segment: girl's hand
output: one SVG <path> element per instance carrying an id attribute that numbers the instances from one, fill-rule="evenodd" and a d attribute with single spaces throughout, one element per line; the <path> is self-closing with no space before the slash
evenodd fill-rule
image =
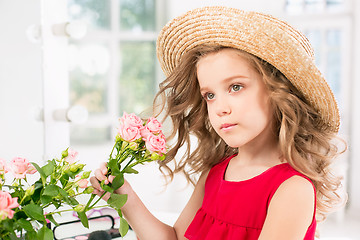
<path id="1" fill-rule="evenodd" d="M 99 168 L 95 170 L 94 175 L 96 175 L 90 178 L 90 182 L 94 188 L 94 189 L 93 193 L 99 195 L 97 196 L 101 196 L 104 192 L 100 185 L 100 182 L 104 180 L 104 184 L 112 183 L 114 176 L 112 176 L 106 177 L 107 171 L 107 164 L 108 163 L 105 162 L 101 163 Z M 116 190 L 114 193 L 121 194 L 127 194 L 132 190 L 130 185 L 125 179 L 123 186 Z M 102 198 L 106 201 L 107 201 L 110 196 L 110 193 L 106 193 Z"/>
<path id="2" fill-rule="evenodd" d="M 107 164 L 108 163 L 105 162 L 101 163 L 99 168 L 95 170 L 94 175 L 96 175 L 90 178 L 90 182 L 94 188 L 93 194 L 97 194 L 98 196 L 102 196 L 104 192 L 100 185 L 100 182 L 104 180 L 106 185 L 107 184 L 110 182 L 112 182 L 113 178 L 108 178 L 106 177 L 107 171 Z M 106 201 L 107 201 L 110 196 L 110 193 L 106 193 L 102 198 Z"/>

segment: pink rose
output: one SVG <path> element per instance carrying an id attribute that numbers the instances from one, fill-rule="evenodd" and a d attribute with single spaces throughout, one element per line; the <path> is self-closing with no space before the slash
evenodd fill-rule
<path id="1" fill-rule="evenodd" d="M 29 174 L 33 174 L 37 172 L 36 168 L 30 163 L 28 163 L 28 168 L 27 173 Z"/>
<path id="2" fill-rule="evenodd" d="M 10 209 L 18 207 L 19 205 L 17 201 L 18 198 L 17 197 L 13 198 L 11 196 L 8 192 L 4 192 L 0 190 L 0 220 L 3 220 L 7 218 L 12 219 L 14 214 L 14 211 Z"/>
<path id="3" fill-rule="evenodd" d="M 147 139 L 145 143 L 146 145 L 146 147 L 152 154 L 153 152 L 164 153 L 165 155 L 166 151 L 166 142 L 165 138 L 163 134 L 158 134 L 160 135 L 150 135 Z"/>
<path id="4" fill-rule="evenodd" d="M 141 138 L 141 135 L 140 128 L 132 126 L 127 126 L 121 125 L 119 129 L 119 134 L 125 141 L 132 142 L 136 140 Z"/>
<path id="5" fill-rule="evenodd" d="M 124 112 L 122 117 L 120 119 L 120 125 L 125 125 L 127 127 L 132 126 L 130 127 L 134 127 L 141 128 L 143 125 L 143 121 L 137 116 L 134 113 L 128 114 L 125 112 Z"/>
<path id="6" fill-rule="evenodd" d="M 140 131 L 142 138 L 146 141 L 147 138 L 151 135 L 152 135 L 151 131 L 149 130 L 147 126 L 145 126 L 141 128 Z"/>
<path id="7" fill-rule="evenodd" d="M 156 118 L 152 117 L 150 117 L 147 122 L 146 125 L 147 128 L 153 133 L 160 133 L 161 131 L 162 125 Z"/>
<path id="8" fill-rule="evenodd" d="M 63 159 L 70 164 L 72 164 L 76 162 L 76 158 L 78 154 L 78 152 L 70 148 L 68 148 L 68 156 Z"/>
<path id="9" fill-rule="evenodd" d="M 3 175 L 8 172 L 7 165 L 5 160 L 0 158 L 0 175 Z"/>
<path id="10" fill-rule="evenodd" d="M 33 166 L 27 159 L 19 157 L 15 157 L 17 158 L 13 158 L 10 163 L 10 168 L 16 179 L 25 178 L 26 174 L 32 172 L 34 167 Z M 29 171 L 31 172 L 28 172 Z"/>
<path id="11" fill-rule="evenodd" d="M 81 188 L 87 188 L 88 182 L 88 180 L 86 179 L 81 179 L 81 177 L 82 176 L 78 175 L 75 177 L 75 181 L 77 181 L 77 185 Z"/>

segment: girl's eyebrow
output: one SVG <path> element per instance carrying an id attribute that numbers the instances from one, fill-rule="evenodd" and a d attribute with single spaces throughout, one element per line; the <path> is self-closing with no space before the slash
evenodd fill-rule
<path id="1" fill-rule="evenodd" d="M 220 82 L 227 84 L 226 83 L 230 82 L 235 79 L 241 78 L 242 79 L 247 79 L 250 77 L 246 76 L 240 75 L 234 75 L 236 76 L 232 76 L 224 79 Z M 208 87 L 200 87 L 200 92 L 207 91 L 208 89 Z"/>

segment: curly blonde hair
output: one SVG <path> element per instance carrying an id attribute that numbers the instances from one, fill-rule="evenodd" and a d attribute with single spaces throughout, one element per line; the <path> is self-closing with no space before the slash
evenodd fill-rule
<path id="1" fill-rule="evenodd" d="M 340 152 L 333 140 L 337 138 L 336 134 L 320 128 L 322 119 L 319 114 L 281 72 L 271 65 L 255 56 L 237 49 L 240 56 L 244 57 L 259 74 L 261 74 L 270 96 L 270 102 L 274 110 L 275 128 L 279 137 L 278 139 L 281 152 L 284 158 L 294 169 L 308 177 L 314 184 L 317 197 L 316 202 L 317 222 L 325 219 L 326 215 L 334 206 L 341 202 L 341 198 L 336 192 L 341 184 L 340 178 L 333 175 L 330 169 L 331 162 Z M 220 45 L 203 45 L 193 49 L 183 55 L 179 64 L 168 78 L 160 84 L 160 89 L 154 100 L 154 111 L 163 114 L 164 119 L 171 118 L 173 127 L 167 139 L 174 142 L 170 148 L 165 161 L 159 162 L 161 171 L 172 179 L 175 173 L 183 172 L 189 181 L 194 183 L 197 174 L 208 170 L 223 159 L 237 153 L 237 149 L 229 147 L 217 134 L 211 126 L 208 116 L 206 103 L 200 93 L 197 77 L 197 62 L 205 55 L 219 51 L 226 48 Z M 175 157 L 182 146 L 185 146 L 185 154 L 176 162 Z M 190 135 L 196 136 L 198 143 L 192 150 Z M 168 166 L 170 162 L 176 164 L 172 167 Z"/>

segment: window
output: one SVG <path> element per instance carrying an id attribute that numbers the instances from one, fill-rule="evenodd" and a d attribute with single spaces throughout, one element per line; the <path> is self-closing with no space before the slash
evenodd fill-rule
<path id="1" fill-rule="evenodd" d="M 157 34 L 157 26 L 163 23 L 158 23 L 157 8 L 160 0 L 105 0 L 101 1 L 93 0 L 69 0 L 68 9 L 70 20 L 85 21 L 88 25 L 88 33 L 83 39 L 76 41 L 72 40 L 69 45 L 70 79 L 70 105 L 81 105 L 87 108 L 89 112 L 89 119 L 85 124 L 71 127 L 71 145 L 97 144 L 112 141 L 115 134 L 116 120 L 124 111 L 139 114 L 151 106 L 158 82 L 157 77 L 158 70 L 155 46 Z"/>
<path id="2" fill-rule="evenodd" d="M 338 103 L 341 116 L 340 136 L 348 142 L 350 119 L 350 89 L 351 55 L 351 31 L 352 21 L 350 4 L 352 0 L 287 0 L 285 7 L 286 17 L 290 23 L 298 27 L 307 37 L 313 46 L 315 53 L 316 64 L 325 77 L 334 93 L 336 99 Z M 339 175 L 344 176 L 343 183 L 345 187 L 350 187 L 347 183 L 349 178 L 347 170 L 350 166 L 348 151 L 341 156 L 335 168 Z M 344 212 L 337 212 L 337 216 L 341 219 Z"/>
<path id="3" fill-rule="evenodd" d="M 297 14 L 306 13 L 312 12 L 310 13 L 333 12 L 340 12 L 346 9 L 347 0 L 287 0 L 286 3 L 286 12 L 292 14 Z"/>
<path id="4" fill-rule="evenodd" d="M 286 18 L 294 25 L 298 27 L 307 37 L 313 46 L 315 53 L 316 64 L 324 75 L 334 93 L 339 105 L 342 121 L 341 131 L 346 134 L 348 127 L 349 115 L 348 103 L 350 76 L 349 77 L 350 65 L 351 27 L 350 0 L 287 0 L 285 7 Z"/>

